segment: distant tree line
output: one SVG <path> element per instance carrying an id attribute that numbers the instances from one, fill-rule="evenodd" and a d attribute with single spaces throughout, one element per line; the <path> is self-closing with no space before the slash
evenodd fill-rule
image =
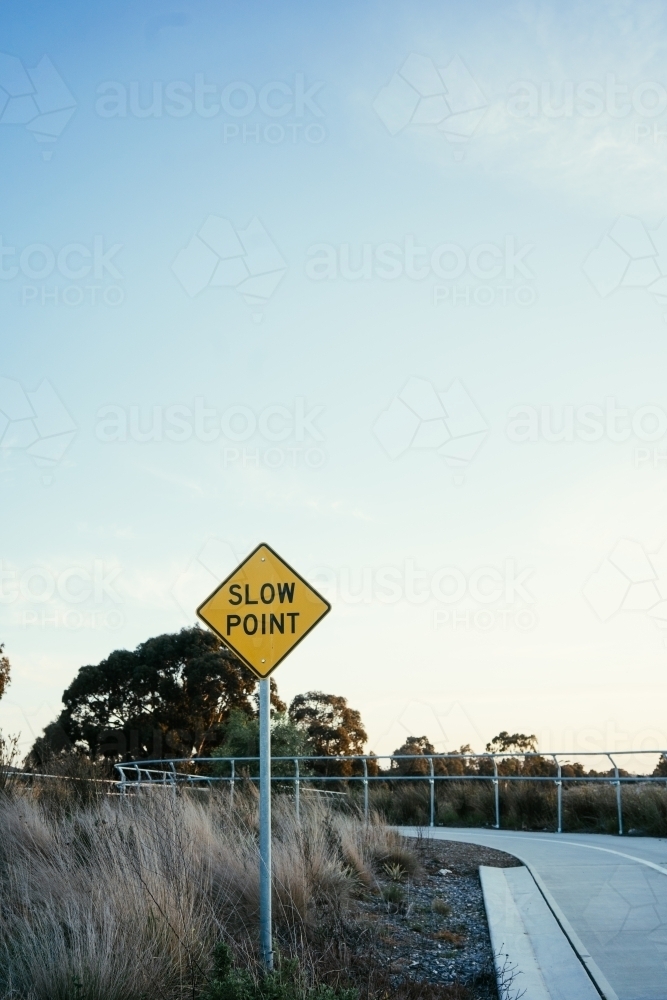
<path id="1" fill-rule="evenodd" d="M 490 756 L 471 756 L 474 752 L 469 745 L 461 746 L 458 751 L 453 751 L 454 756 L 437 756 L 437 752 L 427 737 L 408 737 L 403 745 L 395 751 L 392 767 L 398 774 L 421 776 L 430 773 L 429 757 L 433 754 L 433 771 L 434 775 L 491 776 L 495 773 L 492 754 L 505 755 L 496 758 L 495 765 L 499 776 L 549 777 L 558 775 L 558 765 L 552 756 L 539 754 L 537 736 L 520 733 L 510 734 L 504 730 L 486 744 L 485 751 Z M 587 770 L 581 762 L 561 762 L 561 776 L 568 778 L 609 776 L 615 772 L 613 768 L 605 771 Z M 662 757 L 653 773 L 654 776 L 667 776 L 667 760 Z M 629 772 L 619 768 L 620 776 L 628 776 Z"/>
<path id="2" fill-rule="evenodd" d="M 148 639 L 133 650 L 116 650 L 96 665 L 82 666 L 63 695 L 63 710 L 35 742 L 25 763 L 40 771 L 59 758 L 76 753 L 94 761 L 117 762 L 130 759 L 158 759 L 174 757 L 258 757 L 259 747 L 257 681 L 239 659 L 212 633 L 197 626 Z M 344 776 L 361 773 L 360 765 L 334 758 L 363 754 L 368 737 L 359 712 L 349 706 L 345 697 L 314 691 L 298 694 L 287 707 L 271 679 L 272 730 L 272 755 L 276 757 L 314 757 L 303 773 Z M 495 771 L 491 754 L 504 754 L 495 760 L 499 775 L 552 776 L 558 772 L 554 759 L 539 753 L 536 735 L 502 731 L 485 746 L 487 756 L 474 756 L 470 745 L 461 746 L 458 757 L 441 756 L 426 736 L 410 736 L 394 752 L 386 771 L 415 778 L 429 774 L 432 756 L 434 775 L 492 775 Z M 561 763 L 563 776 L 571 778 L 609 774 L 585 769 L 581 763 Z M 0 644 L 0 698 L 9 682 L 10 664 Z M 367 770 L 370 775 L 382 775 L 381 763 L 369 755 Z M 653 774 L 667 776 L 667 760 L 662 758 Z"/>

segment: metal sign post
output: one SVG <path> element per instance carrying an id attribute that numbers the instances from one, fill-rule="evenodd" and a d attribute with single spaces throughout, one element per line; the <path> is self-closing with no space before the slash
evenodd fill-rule
<path id="1" fill-rule="evenodd" d="M 263 961 L 266 969 L 271 971 L 273 967 L 272 926 L 272 880 L 271 857 L 271 786 L 270 681 L 268 677 L 259 681 L 259 723 L 260 745 L 260 801 L 259 805 L 260 821 L 259 846 L 260 850 L 260 941 Z"/>
<path id="2" fill-rule="evenodd" d="M 270 674 L 288 654 L 330 610 L 330 604 L 320 595 L 268 545 L 261 544 L 216 589 L 197 609 L 197 614 L 259 679 L 260 777 L 260 939 L 263 962 L 267 970 L 273 970 L 272 926 L 271 819 Z"/>

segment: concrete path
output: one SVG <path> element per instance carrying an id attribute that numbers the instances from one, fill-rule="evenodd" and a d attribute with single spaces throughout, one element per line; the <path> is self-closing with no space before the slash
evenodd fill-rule
<path id="1" fill-rule="evenodd" d="M 667 1000 L 667 839 L 589 835 L 533 833 L 440 827 L 421 829 L 422 836 L 480 844 L 505 851 L 516 856 L 530 868 L 574 946 L 597 980 L 599 989 L 606 1000 Z M 417 828 L 402 828 L 402 832 L 414 836 Z"/>

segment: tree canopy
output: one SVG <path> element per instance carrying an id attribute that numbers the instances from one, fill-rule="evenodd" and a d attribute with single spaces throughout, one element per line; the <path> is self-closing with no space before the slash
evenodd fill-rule
<path id="1" fill-rule="evenodd" d="M 306 731 L 314 755 L 325 757 L 363 754 L 365 744 L 368 738 L 358 711 L 349 707 L 344 697 L 316 691 L 311 691 L 295 696 L 289 708 L 289 720 Z M 350 762 L 340 762 L 336 767 L 331 764 L 316 765 L 325 774 L 348 774 L 353 772 Z"/>
<path id="2" fill-rule="evenodd" d="M 194 627 L 148 639 L 133 650 L 116 650 L 98 664 L 83 666 L 63 695 L 64 708 L 57 720 L 48 726 L 33 748 L 32 757 L 39 762 L 46 753 L 77 747 L 94 757 L 150 757 L 204 755 L 221 742 L 221 726 L 234 708 L 251 716 L 257 711 L 253 697 L 257 684 L 253 676 L 213 633 Z M 272 703 L 281 710 L 285 709 L 272 683 Z"/>
<path id="3" fill-rule="evenodd" d="M 133 650 L 117 649 L 98 664 L 82 666 L 63 695 L 63 710 L 34 745 L 28 760 L 34 766 L 42 766 L 56 754 L 77 750 L 94 760 L 145 759 L 200 756 L 255 756 L 258 751 L 258 725 L 257 680 L 213 632 L 194 627 L 148 639 Z M 271 679 L 273 756 L 303 756 L 332 757 L 363 754 L 367 736 L 359 712 L 351 708 L 344 697 L 311 690 L 294 698 L 288 712 Z M 347 762 L 314 765 L 322 773 L 344 776 L 356 770 Z M 3 682 L 3 661 L 8 678 L 9 663 L 0 658 L 0 695 Z"/>
<path id="4" fill-rule="evenodd" d="M 415 774 L 426 775 L 429 771 L 428 761 L 423 758 L 436 753 L 435 748 L 426 736 L 417 737 L 413 736 L 408 736 L 403 744 L 394 751 L 394 758 L 391 762 L 391 768 L 400 774 L 406 775 Z M 417 760 L 401 759 L 404 757 L 415 757 Z"/>
<path id="5" fill-rule="evenodd" d="M 10 662 L 4 651 L 4 644 L 0 644 L 0 698 L 2 697 L 10 682 L 10 670 L 11 672 Z"/>
<path id="6" fill-rule="evenodd" d="M 472 762 L 458 759 L 439 756 L 433 745 L 426 736 L 415 737 L 408 736 L 402 746 L 395 750 L 391 765 L 392 770 L 404 775 L 426 775 L 430 773 L 430 763 L 425 759 L 433 754 L 433 773 L 437 775 L 474 773 L 476 765 Z M 455 754 L 473 754 L 470 745 L 466 744 L 459 749 L 451 752 Z M 413 759 L 396 759 L 406 756 Z"/>
<path id="7" fill-rule="evenodd" d="M 654 776 L 667 777 L 667 757 L 663 754 L 660 758 L 652 774 Z"/>
<path id="8" fill-rule="evenodd" d="M 486 744 L 486 751 L 490 753 L 523 753 L 536 752 L 538 744 L 537 738 L 534 734 L 528 735 L 521 733 L 510 734 L 506 731 L 503 731 Z"/>

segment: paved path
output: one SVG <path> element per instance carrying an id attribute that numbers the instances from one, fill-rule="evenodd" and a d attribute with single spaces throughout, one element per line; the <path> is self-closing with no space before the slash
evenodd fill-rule
<path id="1" fill-rule="evenodd" d="M 541 880 L 610 986 L 607 994 L 610 999 L 627 1000 L 667 1000 L 667 839 L 538 833 L 436 827 L 422 829 L 422 836 L 480 844 L 506 851 L 524 861 Z M 414 835 L 416 828 L 406 828 L 402 832 Z"/>

